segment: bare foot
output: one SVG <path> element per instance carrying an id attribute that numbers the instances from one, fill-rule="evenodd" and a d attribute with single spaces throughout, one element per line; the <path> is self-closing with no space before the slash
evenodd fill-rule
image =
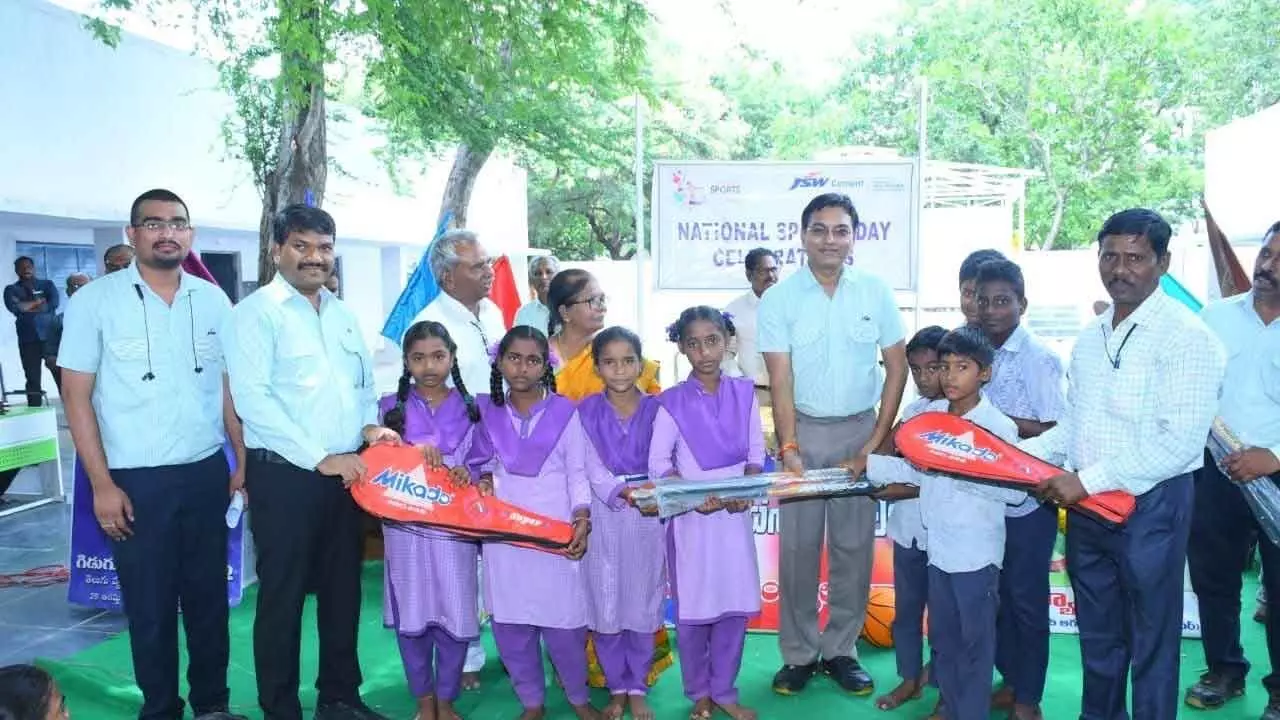
<path id="1" fill-rule="evenodd" d="M 709 698 L 702 698 L 696 702 L 689 716 L 690 720 L 710 720 L 714 710 L 714 705 Z"/>
<path id="2" fill-rule="evenodd" d="M 1015 702 L 1014 688 L 1010 685 L 1006 683 L 1001 685 L 996 689 L 991 698 L 991 709 L 1005 711 L 1013 709 Z"/>
<path id="3" fill-rule="evenodd" d="M 876 699 L 875 704 L 877 709 L 886 711 L 895 709 L 909 701 L 919 699 L 922 695 L 920 682 L 912 680 L 903 680 L 894 690 Z"/>
<path id="4" fill-rule="evenodd" d="M 588 703 L 588 704 L 573 706 L 574 712 L 579 720 L 601 720 L 601 713 Z"/>
<path id="5" fill-rule="evenodd" d="M 634 720 L 655 720 L 655 713 L 649 705 L 644 695 L 629 695 L 629 701 L 630 711 Z"/>
<path id="6" fill-rule="evenodd" d="M 602 711 L 600 716 L 605 720 L 620 720 L 624 715 L 627 699 L 626 694 L 614 694 L 610 696 L 610 701 Z"/>
<path id="7" fill-rule="evenodd" d="M 1033 705 L 1015 704 L 1013 709 L 1008 716 L 1010 720 L 1044 720 L 1043 713 L 1038 705 Z"/>
<path id="8" fill-rule="evenodd" d="M 716 706 L 719 710 L 727 715 L 734 720 L 757 720 L 758 715 L 755 711 L 740 704 L 736 703 L 730 704 L 717 704 Z"/>
<path id="9" fill-rule="evenodd" d="M 522 713 L 517 720 L 542 720 L 545 716 L 545 708 L 540 706 L 536 708 L 526 708 Z"/>
<path id="10" fill-rule="evenodd" d="M 436 698 L 430 695 L 418 699 L 416 720 L 438 720 Z"/>
<path id="11" fill-rule="evenodd" d="M 464 691 L 472 691 L 477 690 L 481 687 L 480 674 L 479 672 L 464 672 L 462 675 L 461 686 Z"/>
<path id="12" fill-rule="evenodd" d="M 438 720 L 462 720 L 460 715 L 458 714 L 453 706 L 452 702 L 440 699 L 436 701 L 436 711 Z"/>

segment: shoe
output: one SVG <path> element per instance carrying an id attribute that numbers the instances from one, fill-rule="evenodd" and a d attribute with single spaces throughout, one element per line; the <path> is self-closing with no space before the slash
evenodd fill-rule
<path id="1" fill-rule="evenodd" d="M 1260 717 L 1260 720 L 1280 720 L 1280 701 L 1272 700 L 1267 706 Z"/>
<path id="2" fill-rule="evenodd" d="M 226 710 L 217 710 L 196 715 L 194 720 L 248 720 L 248 716 L 232 713 Z"/>
<path id="3" fill-rule="evenodd" d="M 326 703 L 317 707 L 313 720 L 390 720 L 387 717 L 374 711 L 362 702 L 363 701 L 351 701 Z"/>
<path id="4" fill-rule="evenodd" d="M 822 661 L 822 670 L 833 679 L 842 689 L 851 694 L 861 696 L 872 693 L 874 689 L 874 682 L 870 675 L 861 667 L 857 660 L 850 657 L 838 657 L 830 660 Z"/>
<path id="5" fill-rule="evenodd" d="M 815 662 L 805 665 L 784 665 L 774 676 L 772 687 L 774 692 L 783 695 L 795 695 L 804 690 L 810 680 L 819 671 L 819 663 Z"/>
<path id="6" fill-rule="evenodd" d="M 1207 672 L 1201 676 L 1200 680 L 1186 691 L 1185 702 L 1189 706 L 1204 710 L 1220 708 L 1230 700 L 1241 696 L 1244 692 L 1244 678 L 1227 677 L 1215 672 Z"/>

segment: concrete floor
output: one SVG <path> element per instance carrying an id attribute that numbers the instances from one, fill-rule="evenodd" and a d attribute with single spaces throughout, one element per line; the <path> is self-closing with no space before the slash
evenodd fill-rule
<path id="1" fill-rule="evenodd" d="M 42 588 L 6 587 L 0 582 L 0 666 L 29 662 L 35 657 L 59 659 L 73 655 L 124 630 L 127 626 L 123 615 L 71 605 L 66 601 L 67 583 Z M 0 575 L 8 575 L 47 565 L 68 565 L 71 507 L 69 503 L 52 504 L 0 517 Z M 45 378 L 50 391 L 50 400 L 59 410 L 62 473 L 69 502 L 73 477 L 74 449 L 51 379 Z M 384 353 L 375 364 L 375 384 L 381 393 L 394 391 L 401 368 L 397 353 Z M 13 508 L 14 496 L 4 496 L 2 510 Z"/>

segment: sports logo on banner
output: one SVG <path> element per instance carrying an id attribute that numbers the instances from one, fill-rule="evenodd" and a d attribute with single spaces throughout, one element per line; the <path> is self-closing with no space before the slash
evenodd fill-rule
<path id="1" fill-rule="evenodd" d="M 652 190 L 652 229 L 659 289 L 681 290 L 732 290 L 748 288 L 743 265 L 747 252 L 760 246 L 777 252 L 783 277 L 806 264 L 800 225 L 801 212 L 811 199 L 822 193 L 837 192 L 851 196 L 859 215 L 851 258 L 847 259 L 883 279 L 895 290 L 914 291 L 916 239 L 918 234 L 918 165 L 913 159 L 835 163 L 685 162 L 658 161 L 655 166 Z"/>

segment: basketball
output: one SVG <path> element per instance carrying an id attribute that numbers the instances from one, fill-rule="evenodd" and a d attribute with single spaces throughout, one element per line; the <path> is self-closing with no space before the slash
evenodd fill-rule
<path id="1" fill-rule="evenodd" d="M 873 586 L 870 591 L 863 631 L 861 637 L 872 646 L 879 648 L 889 648 L 893 646 L 892 631 L 892 624 L 895 614 L 895 592 L 892 586 Z"/>

